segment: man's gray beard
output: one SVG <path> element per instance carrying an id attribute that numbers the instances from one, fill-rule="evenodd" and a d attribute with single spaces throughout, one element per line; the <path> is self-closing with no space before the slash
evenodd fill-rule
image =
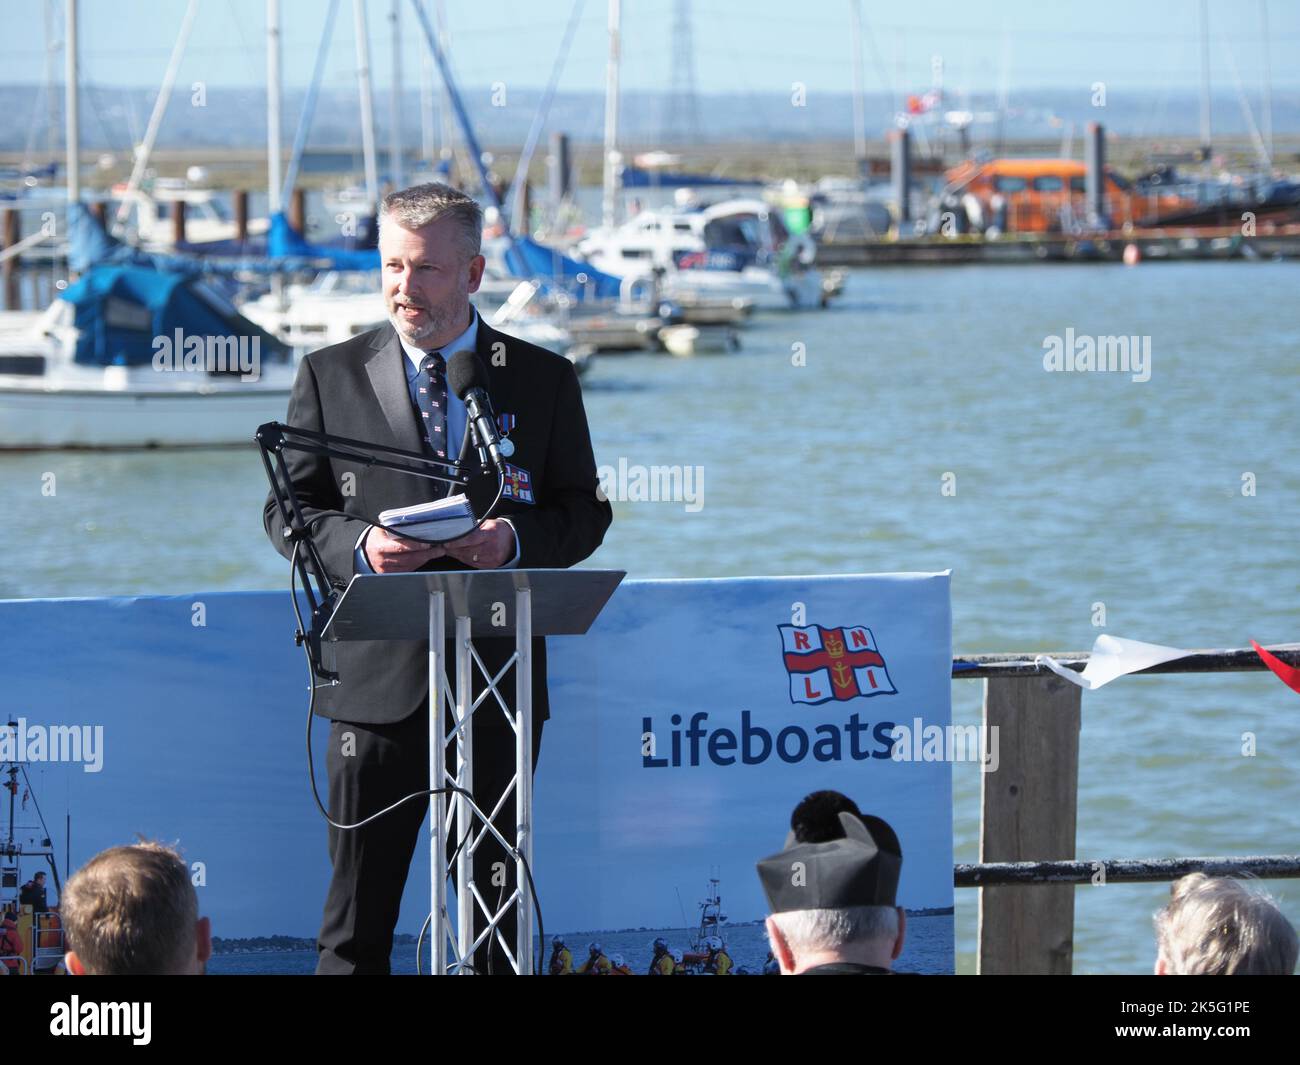
<path id="1" fill-rule="evenodd" d="M 428 323 L 414 336 L 409 332 L 411 324 L 403 320 L 398 313 L 389 312 L 388 317 L 390 322 L 401 337 L 413 345 L 417 345 L 442 331 L 452 323 L 452 313 L 441 314 L 436 309 L 425 307 L 424 310 L 429 319 Z"/>
<path id="2" fill-rule="evenodd" d="M 411 325 L 400 318 L 399 314 L 389 313 L 388 317 L 390 322 L 401 338 L 415 346 L 438 330 L 438 324 L 432 320 L 424 327 L 418 330 L 417 334 L 413 336 L 410 331 Z"/>

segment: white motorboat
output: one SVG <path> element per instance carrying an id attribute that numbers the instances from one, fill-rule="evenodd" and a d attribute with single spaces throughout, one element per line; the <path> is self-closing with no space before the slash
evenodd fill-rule
<path id="1" fill-rule="evenodd" d="M 675 208 L 644 210 L 614 229 L 596 229 L 576 245 L 576 254 L 601 271 L 626 278 L 659 278 L 659 292 L 667 299 L 747 300 L 760 309 L 806 308 L 823 306 L 828 298 L 819 270 L 814 267 L 815 245 L 807 238 L 791 238 L 777 214 L 761 199 L 734 199 L 700 207 L 681 197 Z"/>
<path id="2" fill-rule="evenodd" d="M 737 331 L 727 326 L 710 326 L 700 327 L 686 323 L 664 326 L 659 332 L 659 341 L 670 354 L 680 357 L 689 357 L 702 354 L 729 353 L 740 349 L 740 340 Z"/>
<path id="3" fill-rule="evenodd" d="M 377 275 L 355 272 L 326 272 L 309 284 L 286 286 L 282 295 L 270 292 L 241 304 L 239 309 L 248 319 L 289 346 L 297 359 L 312 351 L 339 343 L 383 325 L 389 318 Z M 511 315 L 499 322 L 488 308 L 479 302 L 479 309 L 493 326 L 510 335 L 574 359 L 575 340 L 571 332 L 550 317 L 538 314 Z"/>
<path id="4" fill-rule="evenodd" d="M 320 275 L 311 283 L 286 285 L 281 293 L 271 291 L 239 304 L 239 310 L 244 316 L 289 346 L 296 358 L 318 349 L 343 342 L 361 333 L 368 332 L 387 321 L 387 313 L 377 276 L 331 271 Z"/>
<path id="5" fill-rule="evenodd" d="M 285 347 L 239 316 L 219 294 L 198 281 L 137 267 L 103 266 L 94 268 L 43 312 L 11 312 L 0 316 L 0 449 L 188 447 L 251 444 L 257 425 L 284 417 L 294 372 Z"/>

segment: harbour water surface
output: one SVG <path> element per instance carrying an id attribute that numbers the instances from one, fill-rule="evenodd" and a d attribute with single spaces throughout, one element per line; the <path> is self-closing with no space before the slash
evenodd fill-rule
<path id="1" fill-rule="evenodd" d="M 632 578 L 953 570 L 954 647 L 958 652 L 1087 650 L 1100 632 L 1191 649 L 1297 640 L 1297 527 L 1300 505 L 1296 396 L 1300 391 L 1300 274 L 1292 263 L 883 269 L 851 275 L 844 300 L 826 312 L 755 319 L 737 355 L 680 360 L 650 355 L 600 357 L 583 387 L 600 465 L 691 467 L 703 502 L 615 502 L 615 524 L 589 565 L 626 568 Z M 1300 703 L 1273 676 L 1264 673 L 1124 679 L 1084 698 L 1078 830 L 1080 858 L 1294 853 L 1300 782 L 1295 769 Z M 4 599 L 287 587 L 287 564 L 268 546 L 259 524 L 265 479 L 252 447 L 245 450 L 105 454 L 59 453 L 0 456 L 8 562 L 0 574 Z M 1168 890 L 1162 885 L 1110 885 L 1077 891 L 1075 972 L 1150 971 L 1151 916 Z M 1150 380 L 1123 373 L 1045 372 L 1044 342 L 1071 329 L 1075 335 L 1150 337 Z M 956 860 L 978 858 L 979 770 L 954 766 Z M 973 970 L 976 893 L 957 891 L 958 971 Z M 954 681 L 954 720 L 978 722 L 981 684 Z M 1300 887 L 1270 884 L 1294 923 L 1300 923 Z M 1246 733 L 1254 736 L 1255 754 L 1242 755 Z"/>

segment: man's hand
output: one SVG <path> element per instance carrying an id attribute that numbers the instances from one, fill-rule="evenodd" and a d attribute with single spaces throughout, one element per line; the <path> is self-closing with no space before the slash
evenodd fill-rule
<path id="1" fill-rule="evenodd" d="M 442 557 L 445 553 L 443 546 L 429 544 L 400 537 L 379 526 L 372 526 L 363 544 L 367 561 L 376 573 L 397 573 L 414 571 L 431 559 Z"/>
<path id="2" fill-rule="evenodd" d="M 463 537 L 445 544 L 445 554 L 472 568 L 498 568 L 511 560 L 516 552 L 516 540 L 514 531 L 508 523 L 498 519 L 488 519 L 476 530 Z"/>

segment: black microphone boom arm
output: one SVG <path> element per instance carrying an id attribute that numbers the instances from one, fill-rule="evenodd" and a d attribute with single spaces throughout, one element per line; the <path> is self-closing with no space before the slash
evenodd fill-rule
<path id="1" fill-rule="evenodd" d="M 285 461 L 285 451 L 306 453 L 355 462 L 368 467 L 388 469 L 462 487 L 470 482 L 460 465 L 401 448 L 298 428 L 275 421 L 259 426 L 255 437 L 282 523 L 282 536 L 292 547 L 292 566 L 302 584 L 310 611 L 310 626 L 300 624 L 294 640 L 299 645 L 306 644 L 314 675 L 330 683 L 338 682 L 338 674 L 325 668 L 321 656 L 321 637 L 339 599 L 340 588 L 331 582 L 314 537 L 313 527 L 317 519 L 336 513 L 329 510 L 309 520 L 305 516 Z"/>

